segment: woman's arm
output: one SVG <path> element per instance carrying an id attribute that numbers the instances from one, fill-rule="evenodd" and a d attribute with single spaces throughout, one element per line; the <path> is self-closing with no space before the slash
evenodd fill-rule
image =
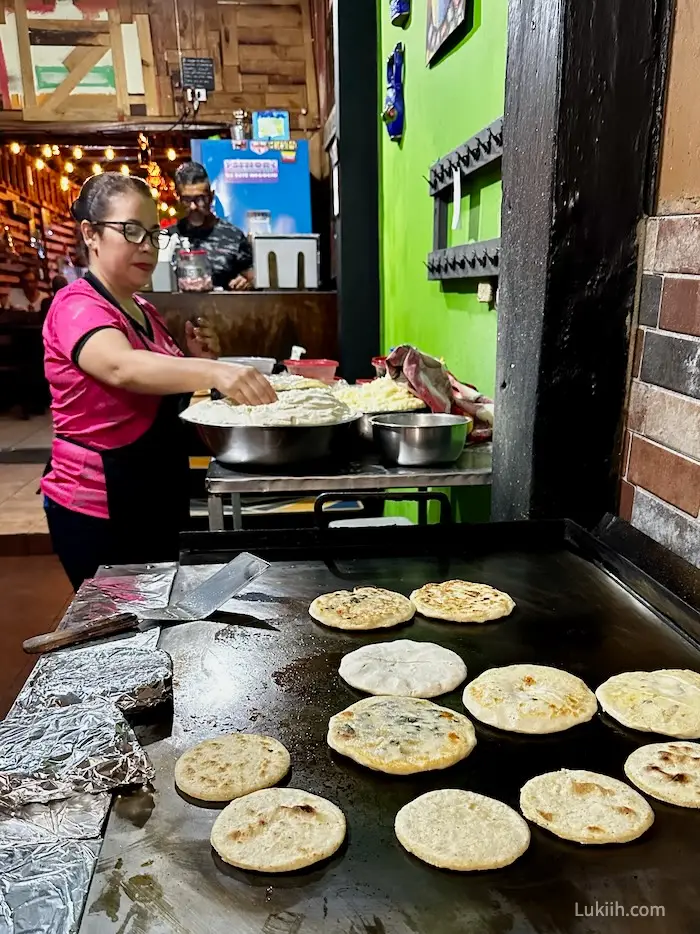
<path id="1" fill-rule="evenodd" d="M 91 335 L 81 349 L 76 363 L 89 375 L 111 386 L 143 394 L 162 395 L 192 392 L 202 389 L 215 388 L 238 403 L 255 405 L 273 402 L 276 396 L 269 382 L 253 368 L 236 366 L 207 359 L 181 358 L 144 350 L 135 350 L 124 335 L 115 328 L 104 328 Z"/>

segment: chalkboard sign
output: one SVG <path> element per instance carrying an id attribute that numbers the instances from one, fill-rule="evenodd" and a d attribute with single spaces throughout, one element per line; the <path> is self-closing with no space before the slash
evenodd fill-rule
<path id="1" fill-rule="evenodd" d="M 215 79 L 214 60 L 211 58 L 189 57 L 183 57 L 181 69 L 182 86 L 186 88 L 203 89 L 207 91 L 215 91 Z"/>

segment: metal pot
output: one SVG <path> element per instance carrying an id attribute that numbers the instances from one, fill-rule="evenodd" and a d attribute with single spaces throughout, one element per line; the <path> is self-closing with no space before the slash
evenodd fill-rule
<path id="1" fill-rule="evenodd" d="M 417 467 L 455 462 L 461 454 L 473 422 L 469 417 L 437 414 L 396 413 L 392 415 L 375 416 L 371 419 L 375 440 L 384 458 L 389 461 L 403 467 Z"/>
<path id="2" fill-rule="evenodd" d="M 406 413 L 387 412 L 377 413 L 364 413 L 356 423 L 356 430 L 361 441 L 372 444 L 375 440 L 374 429 L 372 422 L 375 417 L 389 417 L 401 414 L 416 414 L 419 412 L 427 412 L 427 407 L 416 412 Z"/>
<path id="3" fill-rule="evenodd" d="M 195 424 L 200 436 L 218 462 L 231 467 L 280 467 L 319 460 L 328 457 L 345 442 L 346 436 L 355 418 L 340 424 L 308 427 L 294 426 L 273 428 L 242 426 L 228 426 L 224 427 Z"/>

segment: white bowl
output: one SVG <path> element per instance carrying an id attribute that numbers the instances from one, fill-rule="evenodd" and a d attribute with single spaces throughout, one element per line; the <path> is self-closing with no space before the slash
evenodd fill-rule
<path id="1" fill-rule="evenodd" d="M 247 357 L 220 357 L 219 360 L 226 363 L 253 367 L 261 373 L 265 375 L 271 375 L 276 363 L 276 358 L 260 357 L 253 356 Z"/>

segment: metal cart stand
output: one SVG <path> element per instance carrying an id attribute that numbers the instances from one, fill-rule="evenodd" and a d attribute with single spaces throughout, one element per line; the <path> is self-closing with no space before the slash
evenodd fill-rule
<path id="1" fill-rule="evenodd" d="M 489 444 L 466 449 L 456 464 L 444 467 L 406 468 L 384 466 L 375 455 L 356 463 L 337 466 L 327 466 L 317 471 L 277 473 L 253 473 L 239 472 L 212 461 L 207 473 L 206 484 L 208 498 L 209 531 L 224 531 L 224 498 L 229 496 L 232 506 L 234 531 L 242 529 L 241 498 L 243 494 L 318 494 L 328 492 L 356 492 L 383 491 L 391 489 L 414 489 L 425 490 L 432 487 L 447 488 L 491 485 L 492 448 Z M 425 505 L 421 504 L 420 522 L 428 521 Z"/>

